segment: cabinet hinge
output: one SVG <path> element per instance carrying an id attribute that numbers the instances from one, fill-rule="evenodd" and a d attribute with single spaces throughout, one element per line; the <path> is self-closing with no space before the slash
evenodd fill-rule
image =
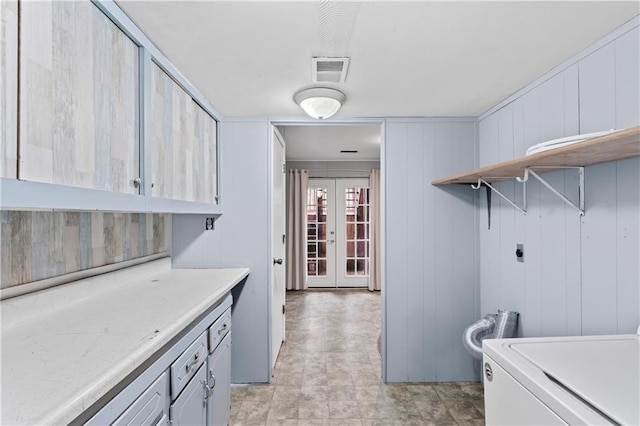
<path id="1" fill-rule="evenodd" d="M 284 315 L 286 311 L 285 305 L 282 305 L 282 314 Z"/>

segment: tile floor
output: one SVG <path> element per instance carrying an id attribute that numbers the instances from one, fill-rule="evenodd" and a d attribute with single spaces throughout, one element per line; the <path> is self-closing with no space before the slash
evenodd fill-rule
<path id="1" fill-rule="evenodd" d="M 231 425 L 346 425 L 484 425 L 483 388 L 477 383 L 383 384 L 380 378 L 380 358 L 377 348 L 377 340 L 380 332 L 381 302 L 380 294 L 361 290 L 310 290 L 305 292 L 287 292 L 286 340 L 277 360 L 272 383 L 263 385 L 233 385 L 232 390 Z"/>

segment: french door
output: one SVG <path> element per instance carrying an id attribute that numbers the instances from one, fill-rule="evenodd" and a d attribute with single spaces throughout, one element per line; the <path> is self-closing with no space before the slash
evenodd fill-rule
<path id="1" fill-rule="evenodd" d="M 368 179 L 310 179 L 308 187 L 307 208 L 307 282 L 310 287 L 367 287 L 369 278 L 369 244 L 370 240 Z"/>

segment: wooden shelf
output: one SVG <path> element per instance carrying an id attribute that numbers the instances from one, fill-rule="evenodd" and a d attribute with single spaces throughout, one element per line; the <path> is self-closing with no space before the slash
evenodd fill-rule
<path id="1" fill-rule="evenodd" d="M 546 166 L 561 167 L 578 167 L 633 157 L 640 156 L 640 126 L 637 126 L 567 146 L 519 158 L 513 160 L 479 168 L 468 172 L 433 181 L 432 185 L 461 184 L 477 184 L 479 177 L 488 182 L 497 182 L 512 179 L 516 177 L 522 177 L 526 168 L 533 168 Z M 538 173 L 553 171 L 547 169 L 540 169 Z"/>

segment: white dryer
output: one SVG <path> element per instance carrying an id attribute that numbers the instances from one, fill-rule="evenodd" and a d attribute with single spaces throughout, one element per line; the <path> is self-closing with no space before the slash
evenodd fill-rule
<path id="1" fill-rule="evenodd" d="M 572 337 L 508 339 L 483 340 L 483 366 L 485 397 L 486 425 L 553 425 L 557 424 L 608 425 L 640 425 L 640 335 L 612 335 Z"/>

